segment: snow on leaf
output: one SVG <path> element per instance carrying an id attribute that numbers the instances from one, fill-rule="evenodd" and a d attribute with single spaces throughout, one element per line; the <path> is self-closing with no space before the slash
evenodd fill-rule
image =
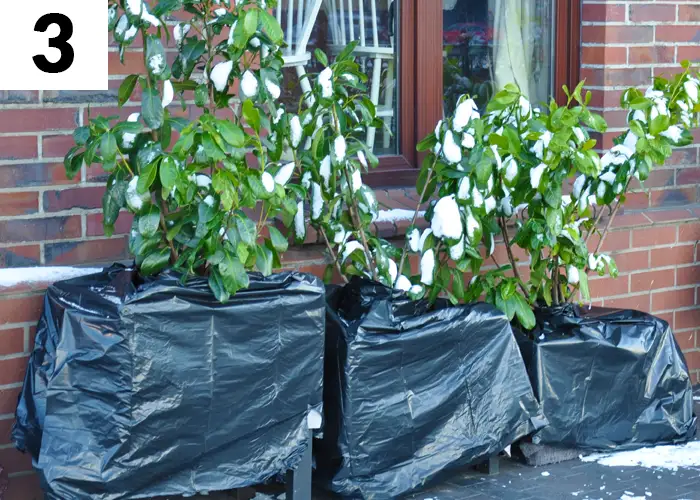
<path id="1" fill-rule="evenodd" d="M 455 115 L 453 121 L 453 127 L 455 131 L 460 132 L 466 127 L 474 115 L 474 111 L 478 110 L 476 103 L 471 99 L 467 99 L 458 105 L 455 111 Z"/>
<path id="2" fill-rule="evenodd" d="M 352 190 L 353 192 L 357 192 L 362 186 L 363 185 L 362 178 L 361 174 L 359 170 L 354 170 L 352 173 L 351 183 L 352 185 Z"/>
<path id="3" fill-rule="evenodd" d="M 660 135 L 669 139 L 673 142 L 677 143 L 681 140 L 682 136 L 682 129 L 676 125 L 671 125 L 667 130 L 660 133 Z"/>
<path id="4" fill-rule="evenodd" d="M 207 188 L 211 185 L 211 178 L 208 176 L 203 174 L 200 174 L 196 175 L 196 183 L 198 187 L 202 187 Z"/>
<path id="5" fill-rule="evenodd" d="M 462 158 L 461 150 L 454 140 L 454 137 L 452 131 L 448 130 L 445 134 L 442 151 L 444 156 L 447 161 L 453 164 L 456 164 L 460 162 Z"/>
<path id="6" fill-rule="evenodd" d="M 475 139 L 473 135 L 468 133 L 464 133 L 462 139 L 462 143 L 461 141 L 462 146 L 468 149 L 472 149 L 475 145 Z"/>
<path id="7" fill-rule="evenodd" d="M 265 82 L 265 86 L 268 92 L 271 96 L 275 100 L 279 98 L 281 93 L 281 89 L 280 88 L 277 84 L 272 81 L 266 78 Z"/>
<path id="8" fill-rule="evenodd" d="M 323 98 L 329 98 L 333 95 L 332 80 L 333 73 L 331 68 L 327 66 L 318 76 L 318 83 L 321 88 Z"/>
<path id="9" fill-rule="evenodd" d="M 353 240 L 346 243 L 344 247 L 341 262 L 344 262 L 354 251 L 364 249 L 361 243 L 357 241 Z"/>
<path id="10" fill-rule="evenodd" d="M 240 86 L 243 96 L 247 98 L 251 98 L 257 95 L 258 89 L 258 80 L 250 70 L 246 70 L 241 79 Z"/>
<path id="11" fill-rule="evenodd" d="M 336 162 L 341 162 L 345 159 L 347 146 L 345 139 L 341 134 L 334 139 L 333 148 L 334 157 Z"/>
<path id="12" fill-rule="evenodd" d="M 504 162 L 505 170 L 505 179 L 509 182 L 513 182 L 513 181 L 517 175 L 518 171 L 518 166 L 516 160 L 512 156 L 508 156 Z"/>
<path id="13" fill-rule="evenodd" d="M 407 292 L 411 289 L 412 285 L 410 281 L 406 276 L 402 275 L 398 277 L 398 280 L 396 280 L 395 289 Z"/>
<path id="14" fill-rule="evenodd" d="M 567 279 L 568 283 L 574 285 L 579 283 L 580 278 L 579 271 L 575 266 L 571 265 L 570 264 L 567 268 Z"/>
<path id="15" fill-rule="evenodd" d="M 497 205 L 496 199 L 493 196 L 487 197 L 484 202 L 484 207 L 485 209 L 487 214 L 491 212 L 496 208 L 496 203 Z"/>
<path id="16" fill-rule="evenodd" d="M 174 89 L 171 80 L 165 80 L 163 86 L 163 91 L 162 104 L 163 108 L 164 108 L 171 104 L 174 98 Z"/>
<path id="17" fill-rule="evenodd" d="M 420 249 L 419 245 L 420 237 L 420 232 L 418 228 L 413 228 L 409 234 L 407 234 L 409 247 L 410 251 L 415 252 L 419 252 Z"/>
<path id="18" fill-rule="evenodd" d="M 289 162 L 281 167 L 275 176 L 274 181 L 281 186 L 285 186 L 290 179 L 293 174 L 295 167 L 295 162 Z"/>
<path id="19" fill-rule="evenodd" d="M 581 197 L 581 192 L 586 181 L 586 176 L 582 174 L 577 177 L 573 185 L 573 195 L 576 199 L 580 199 Z"/>
<path id="20" fill-rule="evenodd" d="M 319 173 L 322 178 L 324 182 L 324 186 L 325 185 L 327 189 L 329 186 L 331 174 L 331 160 L 328 154 L 322 161 L 319 169 Z"/>
<path id="21" fill-rule="evenodd" d="M 433 277 L 435 266 L 435 258 L 433 249 L 429 249 L 429 250 L 425 252 L 421 258 L 420 264 L 421 278 L 421 282 L 427 285 L 432 285 L 433 281 Z"/>
<path id="22" fill-rule="evenodd" d="M 298 115 L 294 115 L 290 121 L 290 131 L 292 146 L 293 148 L 297 148 L 301 141 L 303 131 Z"/>
<path id="23" fill-rule="evenodd" d="M 295 215 L 294 220 L 295 231 L 297 239 L 303 239 L 305 236 L 306 230 L 304 212 L 304 205 L 303 201 L 299 201 L 297 205 L 297 211 Z"/>
<path id="24" fill-rule="evenodd" d="M 275 181 L 271 174 L 268 172 L 263 172 L 262 177 L 261 175 L 261 180 L 264 187 L 267 192 L 270 193 L 274 192 L 275 186 Z"/>
<path id="25" fill-rule="evenodd" d="M 461 200 L 466 200 L 469 198 L 470 182 L 469 177 L 464 177 L 459 181 L 458 188 L 457 198 Z"/>
<path id="26" fill-rule="evenodd" d="M 433 216 L 431 223 L 431 227 L 436 237 L 443 238 L 459 239 L 462 235 L 462 225 L 460 211 L 453 195 L 449 195 L 440 199 L 434 207 Z"/>
<path id="27" fill-rule="evenodd" d="M 465 251 L 464 242 L 464 238 L 463 234 L 459 241 L 459 242 L 449 248 L 450 255 L 451 259 L 455 261 L 459 261 L 463 256 Z"/>
<path id="28" fill-rule="evenodd" d="M 473 205 L 478 208 L 482 206 L 483 204 L 483 196 L 479 190 L 478 189 L 476 185 L 472 187 L 472 193 Z"/>
<path id="29" fill-rule="evenodd" d="M 613 184 L 615 180 L 616 176 L 614 172 L 610 171 L 607 171 L 600 176 L 599 179 L 609 184 Z"/>
<path id="30" fill-rule="evenodd" d="M 312 184 L 312 206 L 311 219 L 316 220 L 320 217 L 323 209 L 324 202 L 321 187 L 318 183 L 314 182 Z"/>
<path id="31" fill-rule="evenodd" d="M 212 70 L 211 73 L 210 78 L 215 88 L 219 92 L 223 92 L 227 85 L 229 76 L 232 70 L 233 66 L 233 61 L 227 61 L 218 63 Z"/>
<path id="32" fill-rule="evenodd" d="M 530 171 L 530 181 L 532 189 L 538 189 L 540 184 L 542 175 L 546 168 L 546 164 L 542 163 Z"/>

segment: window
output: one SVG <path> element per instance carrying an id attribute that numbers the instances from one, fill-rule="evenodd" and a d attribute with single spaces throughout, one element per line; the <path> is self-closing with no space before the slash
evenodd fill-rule
<path id="1" fill-rule="evenodd" d="M 311 55 L 317 47 L 333 57 L 351 40 L 358 40 L 357 56 L 369 77 L 368 92 L 390 133 L 383 130 L 370 131 L 367 138 L 380 158 L 380 166 L 364 177 L 373 186 L 408 186 L 414 183 L 421 158 L 415 151 L 415 145 L 432 130 L 445 111 L 449 113 L 460 94 L 467 93 L 478 96 L 481 104 L 486 102 L 496 87 L 511 81 L 516 83 L 537 103 L 553 93 L 561 100 L 561 85 L 578 83 L 579 61 L 580 0 L 282 0 L 276 10 L 289 44 L 285 58 L 285 95 L 293 106 L 298 102 L 300 73 L 321 71 Z"/>

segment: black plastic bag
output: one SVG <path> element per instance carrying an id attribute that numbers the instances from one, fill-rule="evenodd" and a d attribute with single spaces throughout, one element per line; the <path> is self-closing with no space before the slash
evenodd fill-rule
<path id="1" fill-rule="evenodd" d="M 311 410 L 322 411 L 323 344 L 325 324 L 325 290 L 318 278 L 298 273 L 285 273 L 267 277 L 251 274 L 250 285 L 222 305 L 214 298 L 205 279 L 195 278 L 183 286 L 173 272 L 142 281 L 133 270 L 115 266 L 101 273 L 56 283 L 47 290 L 44 309 L 17 410 L 13 436 L 16 446 L 31 453 L 49 499 L 118 499 L 187 494 L 235 488 L 262 482 L 296 466 L 310 442 L 306 419 Z"/>
<path id="2" fill-rule="evenodd" d="M 533 436 L 533 442 L 599 451 L 624 450 L 659 444 L 681 443 L 692 439 L 696 430 L 696 419 L 693 414 L 692 388 L 686 362 L 667 322 L 648 314 L 636 311 L 598 308 L 588 309 L 570 305 L 563 307 L 536 310 L 537 327 L 527 336 L 518 331 L 517 336 L 532 384 L 549 424 Z"/>
<path id="3" fill-rule="evenodd" d="M 329 290 L 328 302 L 324 394 L 324 437 L 315 448 L 320 475 L 334 491 L 344 495 L 379 499 L 394 498 L 418 488 L 446 469 L 471 463 L 499 452 L 515 440 L 541 427 L 544 423 L 508 320 L 501 312 L 486 304 L 453 307 L 441 300 L 432 309 L 427 302 L 412 302 L 403 295 L 373 282 L 357 279 L 344 287 Z"/>

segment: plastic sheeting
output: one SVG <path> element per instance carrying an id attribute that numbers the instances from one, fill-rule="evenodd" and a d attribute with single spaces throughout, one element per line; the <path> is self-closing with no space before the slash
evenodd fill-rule
<path id="1" fill-rule="evenodd" d="M 692 388 L 686 363 L 668 323 L 651 315 L 636 311 L 595 308 L 589 310 L 574 306 L 536 310 L 537 326 L 527 337 L 520 332 L 517 336 L 535 392 L 541 403 L 549 425 L 533 436 L 533 442 L 594 450 L 623 450 L 664 443 L 680 443 L 692 439 L 696 430 L 696 419 L 693 414 Z"/>
<path id="2" fill-rule="evenodd" d="M 319 471 L 333 490 L 344 495 L 378 499 L 394 498 L 423 485 L 443 470 L 471 463 L 499 452 L 515 440 L 541 427 L 544 423 L 508 320 L 503 314 L 486 304 L 453 307 L 441 301 L 431 309 L 427 302 L 412 302 L 404 295 L 372 282 L 356 279 L 346 286 L 329 290 L 326 347 L 324 399 L 325 424 L 324 438 L 316 448 Z"/>
<path id="3" fill-rule="evenodd" d="M 289 272 L 271 276 L 251 275 L 250 288 L 240 291 L 225 304 L 217 302 L 203 278 L 190 279 L 184 287 L 176 274 L 165 273 L 142 282 L 133 270 L 115 266 L 101 273 L 57 283 L 48 289 L 32 355 L 17 410 L 13 438 L 18 448 L 31 453 L 49 499 L 118 499 L 187 494 L 235 488 L 258 483 L 296 466 L 308 446 L 307 416 L 312 408 L 321 412 L 325 313 L 325 292 L 322 283 L 312 276 Z"/>

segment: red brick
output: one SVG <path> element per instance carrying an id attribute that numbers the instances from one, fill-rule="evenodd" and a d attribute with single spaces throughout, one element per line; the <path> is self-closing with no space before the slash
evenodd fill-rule
<path id="1" fill-rule="evenodd" d="M 698 309 L 693 309 L 675 312 L 675 327 L 678 329 L 683 329 L 696 328 L 700 327 L 700 308 L 696 308 Z"/>
<path id="2" fill-rule="evenodd" d="M 624 275 L 617 278 L 607 277 L 599 277 L 595 277 L 591 276 L 589 279 L 589 287 L 592 298 L 598 298 L 611 297 L 619 295 L 624 295 L 629 293 L 628 277 Z"/>
<path id="3" fill-rule="evenodd" d="M 29 132 L 62 129 L 68 129 L 73 130 L 77 125 L 78 112 L 76 109 L 64 108 L 55 108 L 53 109 L 8 109 L 0 110 L 0 132 L 6 133 Z"/>
<path id="4" fill-rule="evenodd" d="M 666 227 L 656 227 L 644 229 L 634 229 L 632 236 L 632 246 L 636 248 L 641 247 L 665 245 L 676 243 L 676 226 L 668 226 Z"/>
<path id="5" fill-rule="evenodd" d="M 0 160 L 9 160 L 28 159 L 37 157 L 37 138 L 34 136 L 21 136 L 17 137 L 0 137 Z"/>
<path id="6" fill-rule="evenodd" d="M 649 268 L 649 250 L 644 250 L 642 251 L 635 251 L 622 253 L 615 256 L 615 261 L 620 272 L 629 272 L 647 269 Z"/>
<path id="7" fill-rule="evenodd" d="M 581 68 L 581 75 L 586 81 L 587 85 L 598 86 L 636 86 L 645 84 L 651 81 L 651 68 L 636 68 L 632 69 L 626 68 Z"/>
<path id="8" fill-rule="evenodd" d="M 650 203 L 652 207 L 685 205 L 697 202 L 697 189 L 694 187 L 685 187 L 681 188 L 669 189 L 651 191 Z"/>
<path id="9" fill-rule="evenodd" d="M 51 136 L 44 136 L 42 139 L 42 158 L 63 158 L 70 149 L 75 145 L 75 141 L 72 135 L 55 135 Z"/>
<path id="10" fill-rule="evenodd" d="M 651 268 L 673 266 L 683 264 L 690 264 L 694 262 L 695 246 L 691 244 L 689 245 L 678 245 L 671 247 L 651 250 Z"/>
<path id="11" fill-rule="evenodd" d="M 643 294 L 638 296 L 607 299 L 604 300 L 604 306 L 606 307 L 622 309 L 630 309 L 648 312 L 650 311 L 650 298 L 649 294 Z"/>
<path id="12" fill-rule="evenodd" d="M 668 209 L 649 211 L 645 212 L 645 215 L 655 223 L 662 223 L 684 221 L 695 217 L 693 213 L 688 209 L 677 208 L 679 209 Z"/>
<path id="13" fill-rule="evenodd" d="M 5 445 L 11 443 L 11 431 L 13 423 L 13 419 L 4 419 L 0 421 L 0 445 Z"/>
<path id="14" fill-rule="evenodd" d="M 700 240 L 700 223 L 692 223 L 690 224 L 683 224 L 679 226 L 678 242 L 695 242 Z"/>
<path id="15" fill-rule="evenodd" d="M 34 103 L 38 102 L 38 91 L 29 91 L 7 90 L 0 90 L 0 104 L 21 104 Z"/>
<path id="16" fill-rule="evenodd" d="M 581 64 L 588 65 L 621 64 L 627 64 L 627 49 L 623 47 L 593 46 L 583 46 L 581 54 Z"/>
<path id="17" fill-rule="evenodd" d="M 117 238 L 71 242 L 51 243 L 45 245 L 45 261 L 47 265 L 69 265 L 82 264 L 88 262 L 109 262 L 124 259 L 129 256 L 128 249 L 128 240 L 124 237 Z"/>
<path id="18" fill-rule="evenodd" d="M 684 60 L 688 60 L 694 62 L 700 61 L 700 48 L 696 45 L 692 45 L 688 46 L 679 46 L 677 58 L 679 62 Z"/>
<path id="19" fill-rule="evenodd" d="M 7 330 L 0 330 L 0 355 L 5 355 L 25 352 L 24 351 L 24 328 L 15 328 Z"/>
<path id="20" fill-rule="evenodd" d="M 27 364 L 28 356 L 20 356 L 18 357 L 0 360 L 0 385 L 17 383 L 23 380 Z M 1 459 L 0 463 L 3 463 Z"/>
<path id="21" fill-rule="evenodd" d="M 674 75 L 682 73 L 686 70 L 679 65 L 675 65 L 670 67 L 657 66 L 653 67 L 653 76 L 656 77 L 660 76 L 669 79 L 673 77 Z"/>
<path id="22" fill-rule="evenodd" d="M 673 25 L 656 26 L 656 42 L 689 42 L 700 42 L 700 26 L 675 24 Z"/>
<path id="23" fill-rule="evenodd" d="M 631 275 L 631 293 L 667 288 L 674 286 L 675 274 L 674 269 L 669 269 L 665 270 L 657 270 L 639 273 L 635 273 Z"/>
<path id="24" fill-rule="evenodd" d="M 699 369 L 700 367 L 700 350 L 695 350 L 693 351 L 685 352 L 684 355 L 688 366 L 690 370 Z M 695 381 L 697 382 L 700 377 Z"/>
<path id="25" fill-rule="evenodd" d="M 670 158 L 666 160 L 665 164 L 666 166 L 675 165 L 697 165 L 698 163 L 697 149 L 694 147 L 688 148 L 675 149 L 672 154 Z"/>
<path id="26" fill-rule="evenodd" d="M 591 97 L 590 106 L 596 108 L 602 108 L 619 107 L 621 95 L 623 91 L 612 89 L 591 89 Z"/>
<path id="27" fill-rule="evenodd" d="M 144 62 L 142 52 L 125 52 L 123 65 L 120 60 L 118 52 L 109 52 L 108 59 L 109 75 L 128 75 L 136 73 L 140 73 L 144 71 Z"/>
<path id="28" fill-rule="evenodd" d="M 690 168 L 686 167 L 678 170 L 677 175 L 676 184 L 680 186 L 681 185 L 695 185 L 700 184 L 700 168 Z"/>
<path id="29" fill-rule="evenodd" d="M 30 163 L 28 164 L 0 165 L 0 188 L 11 188 L 50 185 L 56 185 L 73 184 L 79 181 L 79 176 L 71 180 L 66 177 L 65 169 L 62 163 Z"/>
<path id="30" fill-rule="evenodd" d="M 607 234 L 605 239 L 601 248 L 601 252 L 612 252 L 629 249 L 630 247 L 630 230 L 622 230 L 620 231 L 614 231 Z M 588 247 L 591 252 L 597 247 L 600 238 L 598 234 L 593 234 L 589 240 Z"/>
<path id="31" fill-rule="evenodd" d="M 671 310 L 680 308 L 691 307 L 695 305 L 695 288 L 687 288 L 685 289 L 677 289 L 666 291 L 653 292 L 652 297 L 652 310 L 654 311 Z"/>
<path id="32" fill-rule="evenodd" d="M 39 476 L 34 474 L 10 477 L 8 488 L 5 494 L 4 500 L 44 500 L 44 495 L 42 489 L 41 491 Z"/>
<path id="33" fill-rule="evenodd" d="M 0 193 L 0 216 L 26 215 L 38 212 L 38 192 L 28 192 Z"/>
<path id="34" fill-rule="evenodd" d="M 665 5 L 658 5 L 648 4 L 638 5 L 634 4 L 630 6 L 630 21 L 634 22 L 657 21 L 675 21 L 675 8 Z"/>
<path id="35" fill-rule="evenodd" d="M 651 225 L 651 220 L 642 213 L 625 213 L 624 205 L 620 214 L 619 212 L 612 224 L 613 228 L 637 227 L 641 226 L 645 227 Z M 603 223 L 607 220 L 604 218 Z"/>
<path id="36" fill-rule="evenodd" d="M 3 464 L 6 473 L 9 474 L 32 470 L 31 459 L 31 455 L 19 452 L 19 451 L 13 448 L 0 449 L 0 464 Z"/>
<path id="37" fill-rule="evenodd" d="M 626 12 L 625 5 L 586 4 L 582 7 L 582 11 L 581 13 L 583 21 L 598 22 L 608 21 L 611 22 L 624 22 Z"/>
<path id="38" fill-rule="evenodd" d="M 72 209 L 73 208 L 86 208 L 84 209 L 98 208 L 102 206 L 102 198 L 106 189 L 100 185 L 96 187 L 74 188 L 52 191 L 44 191 L 43 206 L 45 212 L 52 212 Z"/>
<path id="39" fill-rule="evenodd" d="M 32 241 L 40 241 L 81 237 L 81 221 L 79 216 L 67 216 L 65 217 L 55 217 L 38 219 L 13 219 L 0 221 L 0 241 L 6 243 Z"/>
<path id="40" fill-rule="evenodd" d="M 585 44 L 587 42 L 596 43 L 638 43 L 651 42 L 653 39 L 653 27 L 649 26 L 582 26 L 582 40 Z"/>
<path id="41" fill-rule="evenodd" d="M 17 405 L 19 394 L 21 390 L 20 386 L 15 388 L 0 389 L 0 414 L 7 414 L 14 413 Z"/>
<path id="42" fill-rule="evenodd" d="M 609 128 L 627 128 L 627 120 L 628 112 L 624 110 L 604 110 L 601 114 L 605 119 Z"/>
<path id="43" fill-rule="evenodd" d="M 0 299 L 0 324 L 6 324 L 28 322 L 34 322 L 38 320 L 43 306 L 43 295 L 32 295 L 27 297 L 15 298 L 6 298 Z M 1 384 L 10 382 L 0 382 L 0 386 Z M 2 371 L 0 369 L 0 378 Z"/>
<path id="44" fill-rule="evenodd" d="M 650 197 L 648 192 L 641 191 L 637 192 L 628 193 L 625 198 L 626 198 L 623 207 L 629 210 L 646 209 L 649 207 L 649 203 Z"/>
<path id="45" fill-rule="evenodd" d="M 695 331 L 686 331 L 684 332 L 674 332 L 675 338 L 682 351 L 686 351 L 695 348 Z"/>
<path id="46" fill-rule="evenodd" d="M 674 330 L 674 314 L 673 310 L 668 312 L 656 313 L 655 316 L 660 319 L 667 322 L 668 323 L 670 328 Z"/>
<path id="47" fill-rule="evenodd" d="M 672 63 L 675 61 L 675 47 L 671 46 L 650 46 L 636 47 L 629 47 L 629 63 L 634 64 Z"/>
<path id="48" fill-rule="evenodd" d="M 678 20 L 681 22 L 687 21 L 688 22 L 700 22 L 700 5 L 679 5 L 678 16 Z"/>
<path id="49" fill-rule="evenodd" d="M 19 267 L 28 267 L 38 265 L 40 260 L 40 245 L 27 245 L 25 246 L 17 246 L 0 248 L 0 268 Z"/>
<path id="50" fill-rule="evenodd" d="M 677 268 L 676 273 L 677 273 L 676 284 L 677 286 L 700 285 L 700 265 L 694 265 L 696 266 L 682 267 Z"/>
<path id="51" fill-rule="evenodd" d="M 89 214 L 86 216 L 87 228 L 87 236 L 104 236 L 103 220 L 103 216 L 101 212 L 96 214 Z M 121 212 L 116 222 L 114 230 L 114 235 L 127 234 L 130 232 L 133 220 L 133 215 L 127 212 Z"/>

